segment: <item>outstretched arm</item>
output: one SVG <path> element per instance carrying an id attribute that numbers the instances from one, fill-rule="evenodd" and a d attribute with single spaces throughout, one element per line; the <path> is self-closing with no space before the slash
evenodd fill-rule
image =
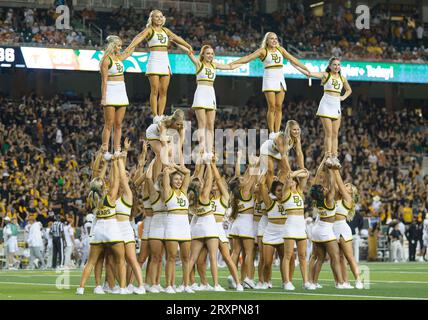
<path id="1" fill-rule="evenodd" d="M 191 45 L 184 40 L 184 39 L 177 35 L 167 28 L 164 28 L 167 34 L 171 41 L 177 44 L 179 44 L 186 47 L 187 48 L 191 51 L 193 51 L 193 49 Z"/>
<path id="2" fill-rule="evenodd" d="M 191 48 L 189 48 L 183 45 L 176 43 L 177 47 L 178 47 L 183 50 L 183 51 L 187 53 L 188 56 L 195 66 L 197 70 L 198 69 L 199 69 L 201 65 L 201 63 L 195 56 Z"/>
<path id="3" fill-rule="evenodd" d="M 238 68 L 244 64 L 231 63 L 225 64 L 215 63 L 215 68 L 221 70 L 233 70 L 237 68 Z"/>
<path id="4" fill-rule="evenodd" d="M 239 59 L 232 62 L 232 67 L 239 64 L 245 64 L 260 57 L 260 58 L 264 56 L 264 53 L 265 49 L 261 48 L 246 56 L 239 58 Z"/>
<path id="5" fill-rule="evenodd" d="M 279 49 L 282 54 L 293 66 L 297 66 L 309 73 L 310 72 L 308 68 L 286 50 L 282 47 L 279 48 Z"/>
<path id="6" fill-rule="evenodd" d="M 145 39 L 154 31 L 150 28 L 146 28 L 136 36 L 134 38 L 128 48 L 132 48 L 134 49 Z"/>

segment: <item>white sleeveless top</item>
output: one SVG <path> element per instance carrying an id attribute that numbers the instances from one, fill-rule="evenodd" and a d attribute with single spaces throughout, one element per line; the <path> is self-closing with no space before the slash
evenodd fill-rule
<path id="1" fill-rule="evenodd" d="M 112 77 L 113 76 L 122 76 L 124 73 L 124 66 L 123 62 L 119 60 L 115 61 L 109 56 L 108 55 L 109 63 L 108 72 L 108 76 Z"/>
<path id="2" fill-rule="evenodd" d="M 132 205 L 126 203 L 122 196 L 120 198 L 116 200 L 116 213 L 117 215 L 121 215 L 130 216 L 131 214 Z"/>
<path id="3" fill-rule="evenodd" d="M 336 201 L 336 213 L 337 215 L 341 215 L 347 217 L 348 217 L 348 214 L 351 209 L 352 208 L 348 208 L 344 203 L 342 198 L 341 200 Z"/>
<path id="4" fill-rule="evenodd" d="M 152 206 L 151 204 L 150 197 L 145 198 L 143 199 L 143 203 L 144 209 L 148 210 L 146 209 L 148 209 L 152 210 Z"/>
<path id="5" fill-rule="evenodd" d="M 156 200 L 155 201 L 151 203 L 151 208 L 152 206 L 153 213 L 165 213 L 167 212 L 167 208 L 164 201 L 162 200 L 160 192 L 158 192 L 158 196 Z"/>
<path id="6" fill-rule="evenodd" d="M 318 207 L 319 217 L 321 218 L 325 218 L 334 217 L 336 213 L 336 204 L 331 208 L 329 208 L 326 204 L 324 199 L 324 202 L 323 207 Z"/>
<path id="7" fill-rule="evenodd" d="M 324 87 L 324 92 L 328 92 L 341 93 L 343 88 L 343 79 L 341 75 L 339 73 L 339 78 L 333 78 L 330 72 L 325 82 L 322 84 Z"/>
<path id="8" fill-rule="evenodd" d="M 189 207 L 189 202 L 187 196 L 180 190 L 179 189 L 180 193 L 177 197 L 177 195 L 174 189 L 172 189 L 171 192 L 172 193 L 168 199 L 165 202 L 168 212 L 187 211 L 188 211 Z"/>
<path id="9" fill-rule="evenodd" d="M 106 195 L 103 200 L 103 204 L 101 208 L 99 210 L 95 210 L 96 212 L 96 218 L 100 219 L 107 218 L 111 217 L 116 215 L 116 205 L 111 203 L 109 200 L 108 195 Z"/>
<path id="10" fill-rule="evenodd" d="M 269 219 L 282 219 L 287 218 L 287 214 L 284 206 L 284 202 L 279 202 L 277 199 L 273 200 L 272 204 L 269 209 L 268 207 L 266 210 L 268 218 Z"/>
<path id="11" fill-rule="evenodd" d="M 198 205 L 197 205 L 195 214 L 198 216 L 203 216 L 209 214 L 213 212 L 213 209 L 211 205 L 211 202 L 209 202 L 206 204 L 202 203 L 200 199 L 198 199 Z"/>
<path id="12" fill-rule="evenodd" d="M 228 208 L 229 207 L 222 202 L 221 197 L 217 198 L 212 197 L 210 201 L 210 202 L 214 215 L 220 216 L 224 216 Z"/>
<path id="13" fill-rule="evenodd" d="M 304 207 L 304 200 L 302 196 L 298 193 L 290 193 L 290 194 L 286 200 L 284 202 L 284 206 L 286 211 L 291 210 L 302 209 L 303 211 Z"/>
<path id="14" fill-rule="evenodd" d="M 254 198 L 252 194 L 250 198 L 251 199 L 245 200 L 245 199 L 243 200 L 239 199 L 238 202 L 238 213 L 240 213 L 248 210 L 254 208 Z M 241 194 L 241 198 L 243 199 L 242 192 Z"/>
<path id="15" fill-rule="evenodd" d="M 216 77 L 216 71 L 215 67 L 211 62 L 208 66 L 203 63 L 201 63 L 201 67 L 199 69 L 196 74 L 196 77 L 197 81 L 203 81 L 210 82 L 214 82 Z"/>
<path id="16" fill-rule="evenodd" d="M 269 51 L 267 48 L 265 48 L 266 52 L 266 54 L 262 61 L 265 69 L 277 67 L 283 67 L 283 63 L 284 59 L 282 54 L 278 48 L 277 49 L 276 47 L 274 52 Z"/>
<path id="17" fill-rule="evenodd" d="M 168 45 L 169 39 L 167 34 L 164 28 L 163 27 L 161 32 L 159 32 L 155 31 L 152 27 L 152 33 L 147 40 L 149 48 L 158 47 L 167 47 Z"/>

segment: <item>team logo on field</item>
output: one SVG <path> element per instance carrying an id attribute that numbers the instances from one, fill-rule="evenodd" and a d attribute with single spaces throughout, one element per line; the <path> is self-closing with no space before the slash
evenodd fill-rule
<path id="1" fill-rule="evenodd" d="M 281 62 L 281 58 L 278 54 L 274 53 L 271 54 L 272 59 L 275 63 L 279 63 Z"/>

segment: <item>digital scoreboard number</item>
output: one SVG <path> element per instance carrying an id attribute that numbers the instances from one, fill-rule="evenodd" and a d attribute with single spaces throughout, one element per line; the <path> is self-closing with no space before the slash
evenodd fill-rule
<path id="1" fill-rule="evenodd" d="M 21 50 L 19 47 L 14 47 L 0 46 L 0 68 L 8 68 L 13 67 L 24 68 L 26 67 Z"/>

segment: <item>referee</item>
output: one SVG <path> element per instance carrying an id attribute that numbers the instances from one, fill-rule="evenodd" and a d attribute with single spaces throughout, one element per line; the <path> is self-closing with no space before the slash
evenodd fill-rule
<path id="1" fill-rule="evenodd" d="M 52 267 L 54 270 L 57 266 L 57 256 L 59 255 L 60 262 L 59 267 L 63 267 L 64 263 L 64 225 L 61 219 L 60 215 L 55 215 L 55 221 L 52 226 L 50 232 L 52 236 L 53 252 Z"/>

